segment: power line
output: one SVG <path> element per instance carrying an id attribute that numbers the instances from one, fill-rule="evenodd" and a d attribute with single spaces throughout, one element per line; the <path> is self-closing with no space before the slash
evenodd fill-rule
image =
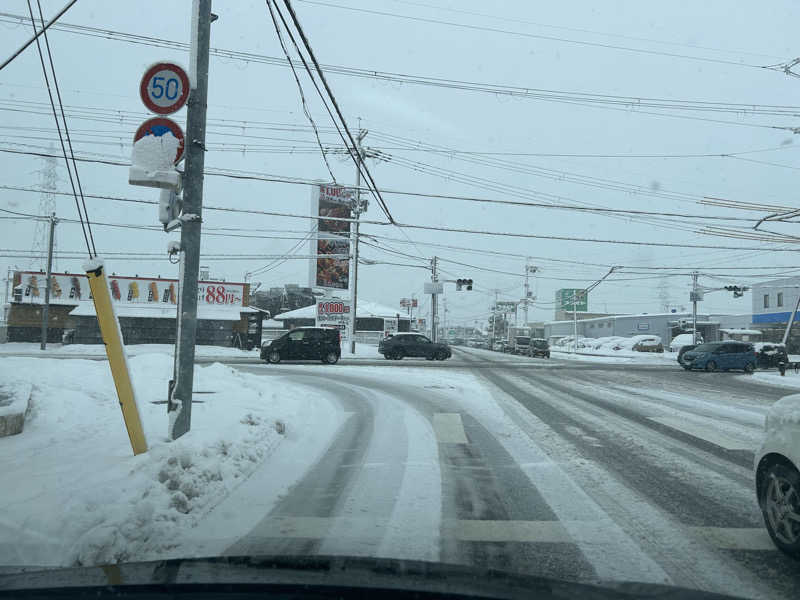
<path id="1" fill-rule="evenodd" d="M 285 44 L 277 21 L 273 12 L 271 0 L 266 0 L 267 7 L 269 11 L 278 40 L 293 74 L 300 95 L 303 111 L 312 126 L 324 162 L 333 182 L 337 182 L 327 158 L 326 152 L 323 148 L 316 125 L 313 118 L 309 112 L 302 86 Z"/>
<path id="2" fill-rule="evenodd" d="M 297 31 L 321 81 L 345 131 L 350 144 L 350 154 L 359 170 L 363 172 L 373 195 L 390 223 L 394 223 L 394 219 L 382 197 L 374 180 L 363 158 L 357 150 L 357 145 L 349 129 L 335 97 L 314 54 L 312 48 L 289 0 L 284 0 L 284 4 L 288 10 L 294 26 Z M 280 10 L 276 5 L 277 13 L 282 14 Z M 312 71 L 306 66 L 310 76 Z"/>
<path id="3" fill-rule="evenodd" d="M 93 254 L 97 255 L 95 244 L 84 196 L 78 168 L 73 149 L 67 120 L 64 111 L 62 99 L 50 46 L 47 32 L 43 31 L 46 48 L 54 85 L 64 126 L 64 131 L 72 160 L 74 173 L 86 223 L 86 228 L 88 232 Z M 44 22 L 40 0 L 37 0 L 37 5 L 41 21 Z"/>
<path id="4" fill-rule="evenodd" d="M 43 28 L 38 32 L 37 32 L 15 52 L 0 65 L 0 71 L 1 71 L 23 52 L 27 47 L 35 41 L 37 41 L 39 36 L 43 34 L 65 13 L 78 1 L 76 0 L 70 0 L 50 21 L 45 24 L 42 17 Z"/>
<path id="5" fill-rule="evenodd" d="M 53 116 L 55 120 L 63 156 L 67 169 L 78 213 L 80 219 L 89 257 L 92 258 L 92 253 L 93 247 L 90 243 L 86 228 L 83 223 L 84 218 L 81 212 L 81 208 L 78 197 L 63 137 L 51 89 L 43 54 L 31 5 L 30 0 L 28 0 L 28 6 L 33 29 L 43 75 L 47 89 Z M 47 35 L 44 31 L 42 35 Z"/>
<path id="6" fill-rule="evenodd" d="M 416 16 L 406 15 L 377 10 L 345 6 L 328 2 L 322 2 L 318 0 L 298 0 L 303 3 L 356 12 L 426 23 L 484 32 L 504 34 L 520 37 L 558 42 L 597 48 L 601 48 L 673 58 L 677 58 L 743 67 L 765 69 L 765 66 L 745 63 L 736 61 L 674 53 L 593 42 L 508 30 L 485 26 L 481 26 Z"/>
<path id="7" fill-rule="evenodd" d="M 613 109 L 665 117 L 684 118 L 725 124 L 785 130 L 794 130 L 791 126 L 761 125 L 664 113 L 643 111 L 638 109 L 645 105 L 660 109 L 696 110 L 719 112 L 728 112 L 740 115 L 768 114 L 793 116 L 797 114 L 799 108 L 776 105 L 761 105 L 754 103 L 741 103 L 737 104 L 688 100 L 676 101 L 665 99 L 620 96 L 497 85 L 380 71 L 373 69 L 361 69 L 336 65 L 321 65 L 322 69 L 330 73 L 354 77 L 377 79 L 382 81 L 422 85 L 499 95 L 503 95 L 584 105 L 594 102 L 618 104 L 619 108 L 607 107 Z M 188 51 L 188 45 L 184 43 L 104 29 L 68 24 L 60 24 L 55 27 L 77 34 Z M 211 54 L 225 58 L 281 66 L 286 66 L 285 59 L 250 53 L 212 48 Z M 8 13 L 0 13 L 0 17 L 25 21 L 25 17 Z"/>

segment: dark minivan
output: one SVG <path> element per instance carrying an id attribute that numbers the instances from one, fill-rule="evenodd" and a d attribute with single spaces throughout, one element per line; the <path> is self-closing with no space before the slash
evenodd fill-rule
<path id="1" fill-rule="evenodd" d="M 749 373 L 754 371 L 756 364 L 756 354 L 752 343 L 732 341 L 726 341 L 701 344 L 683 354 L 681 366 L 686 370 L 701 369 L 708 371 L 739 369 Z"/>
<path id="2" fill-rule="evenodd" d="M 324 363 L 335 364 L 341 356 L 340 333 L 336 328 L 299 327 L 269 342 L 265 341 L 262 345 L 260 357 L 270 363 L 275 364 L 283 360 L 320 360 Z"/>

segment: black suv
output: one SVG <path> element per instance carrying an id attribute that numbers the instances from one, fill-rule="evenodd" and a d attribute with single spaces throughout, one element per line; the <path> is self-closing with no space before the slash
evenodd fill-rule
<path id="1" fill-rule="evenodd" d="M 529 350 L 528 352 L 530 357 L 536 357 L 540 356 L 544 358 L 550 358 L 550 350 L 548 341 L 546 339 L 538 338 L 532 338 L 530 341 Z"/>
<path id="2" fill-rule="evenodd" d="M 399 360 L 405 357 L 423 357 L 429 360 L 444 360 L 451 357 L 452 354 L 450 348 L 445 344 L 432 342 L 430 339 L 423 335 L 414 333 L 400 333 L 384 339 L 379 343 L 378 350 L 387 360 Z"/>
<path id="3" fill-rule="evenodd" d="M 261 359 L 274 364 L 278 363 L 282 360 L 320 360 L 324 363 L 335 364 L 341 356 L 340 333 L 338 329 L 333 328 L 299 327 L 269 342 L 263 342 L 260 355 Z"/>

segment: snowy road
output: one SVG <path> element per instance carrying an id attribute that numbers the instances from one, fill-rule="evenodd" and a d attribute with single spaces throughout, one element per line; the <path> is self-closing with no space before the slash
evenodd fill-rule
<path id="1" fill-rule="evenodd" d="M 680 368 L 569 363 L 526 359 L 462 349 L 446 364 L 421 361 L 344 361 L 338 366 L 237 364 L 239 370 L 269 378 L 277 374 L 329 395 L 339 403 L 343 418 L 324 455 L 298 482 L 252 523 L 249 531 L 226 546 L 227 554 L 312 553 L 400 557 L 480 565 L 566 579 L 664 582 L 752 598 L 794 598 L 800 589 L 800 571 L 795 563 L 775 551 L 763 528 L 753 492 L 751 466 L 767 407 L 786 391 L 732 374 L 684 373 Z"/>

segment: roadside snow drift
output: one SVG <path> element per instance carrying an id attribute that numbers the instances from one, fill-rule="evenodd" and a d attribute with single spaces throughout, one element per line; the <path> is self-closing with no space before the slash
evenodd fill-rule
<path id="1" fill-rule="evenodd" d="M 192 410 L 192 431 L 173 443 L 166 439 L 167 417 L 165 401 L 173 358 L 166 354 L 146 354 L 129 359 L 151 450 L 134 458 L 106 362 L 4 357 L 0 363 L 0 380 L 9 383 L 31 381 L 34 386 L 30 412 L 23 434 L 0 439 L 0 471 L 4 474 L 0 491 L 0 565 L 91 565 L 164 556 L 176 545 L 178 534 L 196 525 L 202 517 L 247 478 L 313 412 L 327 406 L 329 402 L 303 388 L 288 385 L 282 376 L 260 377 L 239 372 L 220 364 L 196 368 L 195 398 Z"/>

